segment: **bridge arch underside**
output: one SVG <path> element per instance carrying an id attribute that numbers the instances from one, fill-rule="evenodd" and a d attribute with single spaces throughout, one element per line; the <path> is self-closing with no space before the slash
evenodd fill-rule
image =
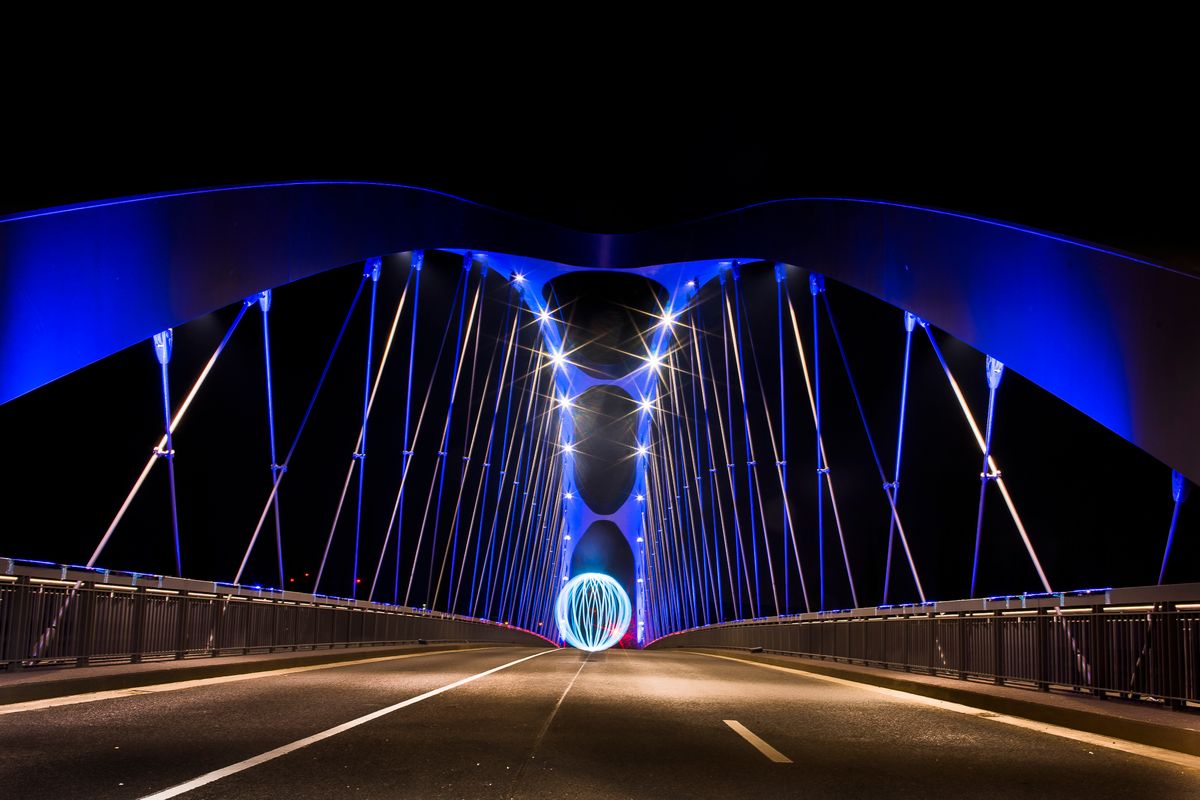
<path id="1" fill-rule="evenodd" d="M 0 223 L 0 403 L 154 335 L 268 288 L 378 255 L 438 247 L 517 254 L 577 268 L 625 269 L 707 259 L 752 258 L 783 261 L 816 271 L 906 309 L 1009 366 L 1194 481 L 1200 481 L 1200 416 L 1194 413 L 1200 378 L 1194 359 L 1200 336 L 1200 281 L 1195 276 L 1091 245 L 1019 227 L 933 210 L 859 200 L 801 199 L 767 203 L 684 224 L 622 235 L 589 234 L 519 217 L 443 194 L 412 187 L 359 183 L 302 183 L 228 188 L 115 200 L 9 216 Z"/>

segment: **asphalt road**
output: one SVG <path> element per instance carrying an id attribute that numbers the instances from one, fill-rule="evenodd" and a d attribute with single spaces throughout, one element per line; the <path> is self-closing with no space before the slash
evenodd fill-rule
<path id="1" fill-rule="evenodd" d="M 177 796 L 185 798 L 656 798 L 1066 798 L 1200 798 L 1200 770 L 954 712 L 877 691 L 695 654 L 664 651 L 610 651 L 589 656 L 573 650 L 489 649 L 434 654 L 267 676 L 0 715 L 0 798 L 143 798 L 204 776 L 207 782 Z M 533 657 L 367 720 L 368 715 L 529 656 Z M 271 752 L 324 732 L 324 738 L 281 754 Z"/>

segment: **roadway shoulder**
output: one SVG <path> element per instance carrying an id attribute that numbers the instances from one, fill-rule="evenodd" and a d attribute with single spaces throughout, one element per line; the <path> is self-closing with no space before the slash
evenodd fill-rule
<path id="1" fill-rule="evenodd" d="M 412 645 L 372 646 L 230 656 L 83 667 L 36 667 L 0 673 L 0 705 L 75 695 L 275 670 L 412 653 L 474 649 L 510 645 L 487 643 L 431 643 Z"/>
<path id="2" fill-rule="evenodd" d="M 1147 702 L 1106 699 L 1077 692 L 1039 692 L 1034 689 L 1008 685 L 1002 686 L 977 682 L 777 654 L 759 654 L 731 648 L 686 648 L 691 651 L 712 653 L 891 689 L 989 711 L 1200 756 L 1200 714 L 1193 710 L 1177 711 Z"/>

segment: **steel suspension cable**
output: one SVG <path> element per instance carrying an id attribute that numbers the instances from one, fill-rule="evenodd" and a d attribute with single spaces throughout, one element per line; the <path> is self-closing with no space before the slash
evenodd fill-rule
<path id="1" fill-rule="evenodd" d="M 960 407 L 982 453 L 986 454 L 986 469 L 997 476 L 995 480 L 1029 556 L 1037 572 L 1045 592 L 1052 592 L 1050 584 L 1040 563 L 1028 534 L 1017 510 L 994 458 L 988 451 L 988 447 L 962 392 L 947 363 L 928 325 L 923 323 L 923 327 Z"/>
<path id="2" fill-rule="evenodd" d="M 1163 584 L 1170 553 L 1182 504 L 1189 494 L 1189 488 L 1186 478 L 1179 472 L 1172 469 L 1172 496 L 1174 504 L 1168 535 L 1158 579 L 1158 586 Z"/>
<path id="3" fill-rule="evenodd" d="M 892 484 L 888 482 L 866 418 L 865 412 L 832 310 L 827 293 L 822 292 L 825 309 L 859 414 L 885 495 L 889 503 L 891 514 L 891 523 L 899 533 L 902 545 L 904 549 L 921 602 L 926 602 L 926 598 L 896 505 Z"/>
<path id="4" fill-rule="evenodd" d="M 912 333 L 916 324 L 916 316 L 910 312 L 905 312 L 905 350 L 895 463 L 892 481 L 892 503 L 898 502 L 902 452 L 903 445 L 911 354 Z M 889 526 L 887 556 L 883 594 L 883 603 L 888 604 L 893 545 L 895 529 L 895 519 L 890 517 Z"/>
<path id="5" fill-rule="evenodd" d="M 738 370 L 739 388 L 743 409 L 745 430 L 749 503 L 751 512 L 751 534 L 753 538 L 756 519 L 754 512 L 754 506 L 756 498 L 761 511 L 762 501 L 758 481 L 753 480 L 757 462 L 753 447 L 749 416 L 749 405 L 746 397 L 742 351 L 742 341 L 741 326 L 744 310 L 740 298 L 740 292 L 737 288 L 739 282 L 735 277 L 735 294 L 734 303 L 738 310 L 736 317 L 738 329 L 738 334 L 734 349 L 735 362 Z M 767 537 L 765 514 L 761 512 L 757 517 L 761 522 L 761 531 L 768 564 L 768 572 L 776 616 L 781 612 L 770 545 Z M 727 316 L 733 317 L 733 313 L 727 301 L 726 308 Z M 755 565 L 757 571 L 757 547 L 755 547 Z M 751 330 L 749 336 L 753 348 L 753 335 Z M 774 437 L 772 432 L 770 439 L 774 448 Z M 760 396 L 763 392 L 760 374 Z M 761 617 L 761 601 L 758 608 Z M 755 369 L 759 369 L 755 359 Z M 756 587 L 758 579 L 756 571 Z"/>
<path id="6" fill-rule="evenodd" d="M 271 463 L 270 467 L 273 486 L 276 481 L 280 467 L 277 458 L 274 412 L 269 321 L 269 313 L 272 301 L 272 292 L 268 290 L 258 294 L 257 301 L 261 312 L 263 332 L 265 380 L 268 418 L 268 429 Z M 286 588 L 285 574 L 283 560 L 280 510 L 278 493 L 275 493 L 273 503 L 280 588 Z"/>
<path id="7" fill-rule="evenodd" d="M 819 415 L 813 389 L 813 383 L 810 379 L 807 362 L 799 331 L 797 319 L 790 295 L 785 288 L 785 293 L 795 341 L 802 368 L 802 373 L 817 433 L 817 450 L 820 455 L 820 463 L 828 465 L 828 459 L 820 429 L 816 422 Z M 845 543 L 831 475 L 826 466 L 825 483 L 829 490 L 831 504 L 841 543 L 848 580 L 854 605 L 858 607 L 858 601 Z M 820 611 L 824 610 L 823 593 Z"/>
<path id="8" fill-rule="evenodd" d="M 402 447 L 402 477 L 407 474 L 408 466 L 413 454 L 413 441 L 409 439 L 410 428 L 413 375 L 419 306 L 421 272 L 424 261 L 424 251 L 418 251 L 413 254 L 410 272 L 415 274 L 414 298 L 410 332 L 410 344 L 405 399 L 405 416 Z M 403 515 L 403 491 L 398 492 L 396 519 L 396 558 L 393 591 L 393 604 L 399 604 L 399 586 L 402 544 L 401 538 Z M 391 533 L 392 525 L 390 522 L 386 537 L 384 551 L 386 551 L 386 539 Z"/>
<path id="9" fill-rule="evenodd" d="M 505 387 L 505 376 L 509 371 L 515 346 L 518 321 L 511 313 L 511 305 L 506 310 L 505 325 L 511 317 L 512 322 L 503 362 L 499 373 L 481 476 L 478 484 L 468 527 L 468 537 L 463 554 L 470 551 L 473 535 L 475 543 L 475 552 L 470 584 L 471 594 L 468 604 L 468 610 L 474 606 L 474 587 L 478 574 L 479 556 L 482 549 L 482 526 L 486 508 L 481 506 L 481 502 L 486 506 L 487 490 L 490 479 L 494 437 L 498 415 Z M 454 597 L 451 607 L 456 609 L 465 571 L 465 566 L 454 589 Z M 474 529 L 477 515 L 480 522 L 478 532 Z"/>
<path id="10" fill-rule="evenodd" d="M 272 488 L 251 537 L 247 550 L 233 582 L 237 584 L 240 580 L 251 551 L 259 535 L 276 497 L 291 460 L 309 420 L 315 404 L 357 305 L 369 276 L 364 275 L 360 281 L 331 349 L 297 430 L 290 445 L 288 452 L 276 473 Z"/>
<path id="11" fill-rule="evenodd" d="M 775 445 L 774 429 L 766 396 L 766 391 L 756 351 L 753 335 L 749 336 L 751 360 L 759 386 L 759 394 L 768 430 L 768 436 L 772 449 L 772 455 L 776 465 L 776 473 L 779 480 L 786 528 L 792 539 L 792 550 L 801 585 L 802 594 L 806 611 L 811 611 L 804 572 L 794 537 L 794 525 L 786 487 L 784 469 L 786 465 L 786 459 L 782 459 Z M 760 488 L 757 502 L 763 507 Z M 765 514 L 763 514 L 763 524 L 765 527 Z"/>
<path id="12" fill-rule="evenodd" d="M 739 599 L 737 583 L 740 578 L 738 571 L 734 570 L 733 561 L 730 555 L 730 540 L 725 524 L 725 507 L 721 500 L 721 496 L 713 446 L 713 430 L 709 424 L 707 391 L 703 371 L 706 361 L 713 386 L 713 406 L 716 410 L 716 431 L 721 444 L 721 450 L 725 451 L 725 438 L 721 432 L 725 425 L 721 418 L 721 401 L 716 395 L 716 379 L 713 370 L 713 360 L 707 348 L 703 348 L 703 359 L 701 359 L 701 338 L 697 337 L 691 340 L 696 344 L 697 365 L 701 370 L 700 380 L 701 400 L 704 406 L 704 432 L 708 434 L 709 474 L 712 482 L 715 501 L 713 507 L 721 526 L 721 544 L 725 551 L 725 560 L 726 574 L 730 580 L 730 601 L 733 605 L 733 616 L 742 616 L 742 604 Z M 724 454 L 728 462 L 728 452 Z"/>
<path id="13" fill-rule="evenodd" d="M 456 340 L 455 371 L 445 425 L 439 451 L 440 461 L 438 471 L 436 508 L 430 542 L 430 556 L 426 587 L 427 595 L 433 582 L 433 571 L 440 524 L 444 492 L 445 473 L 449 456 L 449 438 L 452 427 L 458 387 L 465 355 L 465 348 L 470 342 L 472 330 L 475 322 L 475 313 L 483 286 L 484 275 L 478 281 L 468 320 L 465 340 L 462 335 L 463 318 L 459 318 L 459 334 Z M 469 253 L 464 256 L 464 270 L 470 271 L 473 255 Z M 429 597 L 429 607 L 433 608 L 436 598 Z"/>
<path id="14" fill-rule="evenodd" d="M 177 574 L 182 577 L 182 571 L 174 460 L 174 453 L 171 426 L 171 409 L 169 383 L 169 367 L 173 346 L 173 331 L 168 329 L 153 336 L 156 355 L 160 365 L 161 384 L 163 404 L 163 416 L 166 441 L 166 448 L 159 453 L 167 460 L 170 508 L 174 538 L 174 545 Z"/>
<path id="15" fill-rule="evenodd" d="M 111 538 L 115 530 L 150 473 L 154 465 L 168 446 L 168 433 L 173 434 L 185 416 L 199 390 L 204 383 L 247 310 L 247 305 L 243 303 L 233 321 L 190 389 L 183 402 L 176 411 L 164 434 L 152 451 L 151 455 L 119 509 L 86 563 L 89 568 L 94 566 Z"/>

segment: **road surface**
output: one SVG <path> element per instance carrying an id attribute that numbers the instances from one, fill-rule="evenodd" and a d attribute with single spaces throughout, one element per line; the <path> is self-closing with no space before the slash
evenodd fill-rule
<path id="1" fill-rule="evenodd" d="M 24 710 L 0 714 L 0 796 L 8 798 L 376 798 L 955 798 L 1200 798 L 1200 769 L 999 722 L 994 715 L 956 713 L 912 697 L 701 654 L 672 651 L 611 651 L 589 655 L 573 650 L 497 647 L 399 657 L 198 682 L 185 688 L 128 690 L 103 699 L 64 705 L 33 704 Z"/>

